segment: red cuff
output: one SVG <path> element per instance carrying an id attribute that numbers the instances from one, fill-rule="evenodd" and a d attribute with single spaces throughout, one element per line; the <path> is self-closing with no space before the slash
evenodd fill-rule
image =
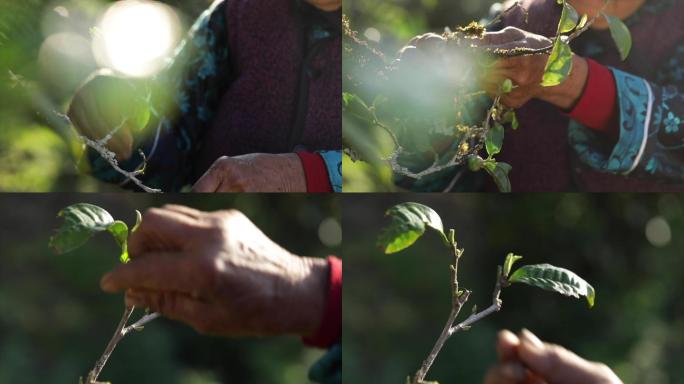
<path id="1" fill-rule="evenodd" d="M 312 193 L 319 193 L 332 192 L 333 190 L 329 180 L 329 177 L 326 165 L 322 157 L 315 153 L 301 152 L 297 152 L 303 166 L 307 185 L 307 192 Z"/>
<path id="2" fill-rule="evenodd" d="M 326 302 L 326 310 L 320 327 L 313 335 L 301 338 L 304 344 L 311 347 L 328 348 L 341 339 L 342 313 L 342 260 L 331 256 L 328 259 L 330 270 L 328 292 Z"/>
<path id="3" fill-rule="evenodd" d="M 573 110 L 568 114 L 571 118 L 592 129 L 598 131 L 613 135 L 619 135 L 619 112 L 617 102 L 617 89 L 614 77 L 611 71 L 606 67 L 591 59 L 587 59 L 588 65 L 588 76 L 584 91 L 577 104 Z"/>

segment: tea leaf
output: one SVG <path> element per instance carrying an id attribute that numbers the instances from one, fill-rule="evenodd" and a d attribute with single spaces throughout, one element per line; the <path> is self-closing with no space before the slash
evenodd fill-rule
<path id="1" fill-rule="evenodd" d="M 391 218 L 390 224 L 382 230 L 379 240 L 379 244 L 387 254 L 396 253 L 411 246 L 414 242 L 422 236 L 427 228 L 431 228 L 439 233 L 444 241 L 448 244 L 448 240 L 444 232 L 441 219 L 437 213 L 431 208 L 421 204 L 412 202 L 397 205 L 389 209 L 385 214 Z"/>
<path id="2" fill-rule="evenodd" d="M 595 291 L 592 286 L 572 271 L 547 264 L 539 264 L 537 265 L 529 265 L 522 267 L 514 272 L 509 278 L 509 283 L 522 283 L 550 291 L 556 292 L 566 296 L 578 297 L 585 297 L 590 307 L 593 307 L 595 300 Z"/>

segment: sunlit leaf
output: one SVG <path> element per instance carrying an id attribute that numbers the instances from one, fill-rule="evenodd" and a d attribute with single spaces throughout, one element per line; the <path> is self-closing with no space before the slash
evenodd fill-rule
<path id="1" fill-rule="evenodd" d="M 106 228 L 110 232 L 121 249 L 121 254 L 120 259 L 122 263 L 127 263 L 129 260 L 127 245 L 128 235 L 128 226 L 124 222 L 120 221 L 115 221 Z"/>
<path id="2" fill-rule="evenodd" d="M 82 203 L 69 206 L 58 213 L 58 217 L 62 217 L 64 220 L 62 225 L 57 232 L 50 240 L 50 246 L 59 254 L 67 253 L 82 246 L 96 233 L 106 231 L 109 225 L 113 223 L 114 219 L 106 210 L 91 204 Z"/>
<path id="3" fill-rule="evenodd" d="M 379 240 L 379 244 L 383 249 L 385 253 L 389 254 L 398 252 L 409 247 L 424 234 L 426 229 L 430 228 L 439 233 L 444 241 L 448 242 L 443 229 L 443 225 L 440 216 L 432 209 L 422 204 L 411 202 L 396 205 L 388 210 L 386 214 L 391 220 L 389 225 L 382 230 Z"/>
<path id="4" fill-rule="evenodd" d="M 137 231 L 142 221 L 142 215 L 140 211 L 136 210 L 136 222 L 134 226 L 131 230 L 131 233 L 133 233 Z"/>
<path id="5" fill-rule="evenodd" d="M 503 144 L 504 136 L 504 126 L 496 122 L 486 133 L 485 142 L 486 151 L 490 157 L 500 153 Z"/>
<path id="6" fill-rule="evenodd" d="M 504 277 L 508 277 L 513 266 L 518 260 L 522 259 L 522 256 L 516 255 L 512 253 L 509 253 L 506 257 L 503 268 L 503 275 Z"/>
<path id="7" fill-rule="evenodd" d="M 82 246 L 94 235 L 101 232 L 110 232 L 121 249 L 120 259 L 124 263 L 128 261 L 127 241 L 129 232 L 126 223 L 119 221 L 115 221 L 107 211 L 95 205 L 84 203 L 80 203 L 68 207 L 59 212 L 58 216 L 64 219 L 62 224 L 55 235 L 51 237 L 49 244 L 58 254 L 63 254 L 74 250 Z"/>
<path id="8" fill-rule="evenodd" d="M 587 14 L 583 14 L 583 15 L 578 23 L 578 24 L 577 28 L 580 29 L 584 28 L 586 25 L 588 21 L 588 16 Z"/>
<path id="9" fill-rule="evenodd" d="M 619 52 L 620 56 L 623 61 L 628 57 L 632 47 L 632 39 L 631 32 L 621 19 L 617 17 L 603 13 L 604 18 L 606 19 L 609 25 L 610 32 Z"/>
<path id="10" fill-rule="evenodd" d="M 501 89 L 502 93 L 506 94 L 511 92 L 513 89 L 513 83 L 511 79 L 505 79 L 503 83 L 502 84 Z"/>
<path id="11" fill-rule="evenodd" d="M 593 287 L 583 279 L 571 271 L 547 264 L 537 264 L 524 266 L 514 272 L 509 278 L 509 283 L 522 283 L 550 291 L 556 292 L 566 296 L 570 296 L 578 298 L 585 297 L 590 307 L 593 307 L 595 300 L 595 291 Z"/>
<path id="12" fill-rule="evenodd" d="M 559 22 L 558 32 L 562 34 L 570 32 L 574 30 L 578 26 L 579 16 L 577 12 L 573 6 L 566 2 L 564 2 L 560 21 Z"/>
<path id="13" fill-rule="evenodd" d="M 545 87 L 556 86 L 562 83 L 567 78 L 571 71 L 573 58 L 572 51 L 568 43 L 563 41 L 561 38 L 557 38 L 554 42 L 552 50 L 546 65 L 541 85 Z"/>

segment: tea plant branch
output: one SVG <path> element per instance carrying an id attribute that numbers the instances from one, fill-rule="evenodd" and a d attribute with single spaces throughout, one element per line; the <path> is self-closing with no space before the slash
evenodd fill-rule
<path id="1" fill-rule="evenodd" d="M 101 139 L 97 140 L 93 140 L 83 135 L 78 136 L 81 141 L 88 147 L 94 150 L 117 172 L 122 175 L 128 180 L 135 184 L 146 193 L 162 193 L 161 189 L 157 189 L 146 186 L 138 177 L 140 175 L 144 172 L 147 162 L 147 160 L 142 150 L 139 152 L 143 158 L 143 164 L 134 171 L 127 171 L 121 168 L 116 158 L 116 154 L 110 150 L 106 146 L 114 136 L 125 124 L 128 119 L 124 119 L 121 124 L 113 129 Z M 68 116 L 54 111 L 57 115 L 66 121 L 69 125 L 74 126 Z"/>
<path id="2" fill-rule="evenodd" d="M 452 249 L 453 263 L 450 267 L 451 269 L 452 307 L 446 323 L 441 333 L 430 352 L 415 375 L 413 381 L 414 384 L 422 384 L 426 375 L 446 342 L 453 333 L 452 327 L 458 316 L 463 306 L 467 301 L 471 292 L 467 290 L 460 291 L 459 287 L 458 276 L 458 266 L 460 258 L 464 251 L 458 248 L 456 242 L 452 241 L 453 235 L 449 241 Z"/>
<path id="3" fill-rule="evenodd" d="M 153 313 L 147 314 L 136 322 L 130 325 L 125 327 L 122 331 L 124 335 L 132 331 L 141 331 L 146 324 L 160 317 L 161 313 Z"/>
<path id="4" fill-rule="evenodd" d="M 480 312 L 474 313 L 465 320 L 449 329 L 449 336 L 460 331 L 468 330 L 473 324 L 492 314 L 501 310 L 503 302 L 499 297 L 504 286 L 508 285 L 507 280 L 503 277 L 502 266 L 497 266 L 497 277 L 495 286 L 492 297 L 492 304 L 484 310 Z"/>
<path id="5" fill-rule="evenodd" d="M 118 325 L 114 334 L 107 345 L 103 353 L 96 363 L 93 369 L 89 373 L 87 377 L 87 384 L 95 384 L 99 375 L 106 364 L 110 356 L 120 341 L 125 335 L 123 331 L 134 310 L 134 306 L 127 306 Z"/>
<path id="6" fill-rule="evenodd" d="M 429 207 L 418 203 L 408 202 L 391 207 L 386 213 L 393 220 L 381 233 L 379 243 L 387 254 L 399 252 L 411 246 L 429 229 L 439 233 L 444 243 L 450 250 L 454 263 L 450 265 L 451 273 L 451 310 L 446 323 L 430 352 L 413 377 L 407 377 L 406 384 L 437 384 L 425 381 L 425 377 L 448 339 L 456 333 L 469 330 L 473 324 L 501 310 L 503 304 L 500 297 L 502 289 L 514 283 L 521 283 L 573 297 L 585 297 L 591 308 L 594 304 L 595 290 L 591 285 L 571 271 L 547 264 L 526 265 L 512 272 L 513 265 L 523 257 L 511 253 L 507 254 L 502 266 L 497 266 L 496 280 L 492 296 L 492 305 L 477 313 L 477 306 L 473 307 L 471 315 L 462 322 L 455 324 L 461 310 L 470 297 L 471 291 L 460 288 L 458 279 L 459 261 L 465 250 L 458 248 L 455 238 L 455 230 L 451 229 L 446 236 L 440 216 Z"/>
<path id="7" fill-rule="evenodd" d="M 119 258 L 122 263 L 128 263 L 130 259 L 128 251 L 128 243 L 129 233 L 135 232 L 139 227 L 142 221 L 142 214 L 136 210 L 136 223 L 130 230 L 125 222 L 114 219 L 109 212 L 100 207 L 85 203 L 78 203 L 65 208 L 59 212 L 58 216 L 64 219 L 63 224 L 51 238 L 49 244 L 58 254 L 63 254 L 82 247 L 96 233 L 109 232 L 119 246 L 121 251 Z M 113 335 L 100 358 L 96 362 L 94 368 L 88 373 L 86 384 L 98 384 L 97 379 L 119 342 L 132 331 L 142 331 L 145 325 L 161 315 L 157 313 L 145 314 L 139 320 L 128 326 L 127 325 L 135 308 L 131 306 L 126 306 L 123 314 Z"/>

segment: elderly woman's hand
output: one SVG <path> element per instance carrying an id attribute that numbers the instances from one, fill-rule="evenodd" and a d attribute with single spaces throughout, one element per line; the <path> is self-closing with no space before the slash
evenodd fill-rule
<path id="1" fill-rule="evenodd" d="M 541 83 L 549 56 L 545 54 L 532 54 L 499 59 L 485 72 L 481 79 L 482 85 L 491 97 L 498 94 L 502 83 L 507 79 L 512 80 L 514 87 L 512 91 L 501 96 L 503 104 L 512 108 L 520 108 L 532 99 L 536 98 L 550 103 L 562 109 L 569 109 L 573 107 L 582 94 L 588 73 L 588 66 L 585 59 L 576 55 L 573 56 L 573 64 L 571 73 L 561 85 L 550 87 L 542 87 Z M 507 27 L 503 31 L 488 33 L 476 44 L 480 47 L 490 49 L 511 49 L 515 48 L 540 49 L 552 46 L 552 41 L 548 38 L 511 27 Z"/>
<path id="2" fill-rule="evenodd" d="M 509 331 L 503 331 L 499 333 L 496 347 L 499 361 L 488 373 L 485 379 L 485 384 L 622 384 L 622 382 L 609 367 L 604 364 L 588 361 L 560 346 L 543 342 L 529 331 L 523 330 L 517 336 Z"/>
<path id="3" fill-rule="evenodd" d="M 224 156 L 218 159 L 193 187 L 193 192 L 207 193 L 216 192 L 306 192 L 306 178 L 301 161 L 296 154 L 249 154 L 235 157 Z"/>
<path id="4" fill-rule="evenodd" d="M 328 272 L 327 260 L 296 256 L 272 241 L 244 215 L 237 211 L 203 212 L 183 206 L 166 206 L 147 210 L 138 230 L 131 235 L 129 246 L 131 262 L 121 265 L 103 277 L 101 287 L 108 292 L 126 291 L 126 304 L 152 310 L 172 319 L 183 321 L 202 333 L 225 336 L 277 335 L 282 334 L 309 335 L 319 328 L 324 314 Z"/>

